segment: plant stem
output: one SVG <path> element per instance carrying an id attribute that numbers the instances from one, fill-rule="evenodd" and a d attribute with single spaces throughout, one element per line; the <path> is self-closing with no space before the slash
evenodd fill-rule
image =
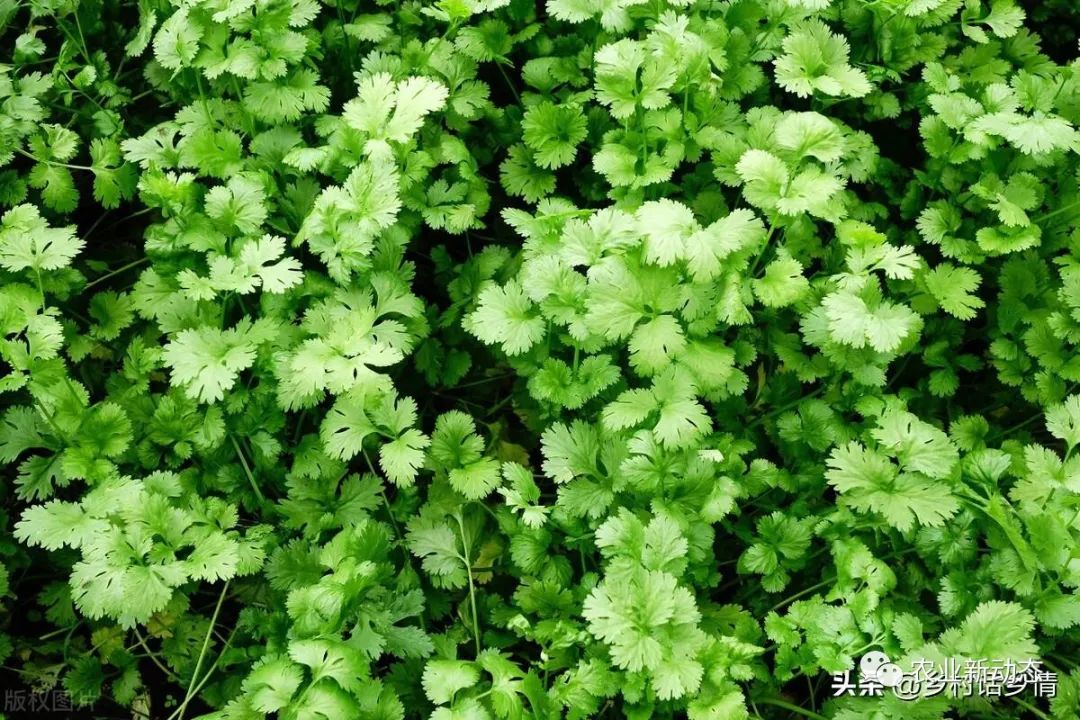
<path id="1" fill-rule="evenodd" d="M 32 397 L 31 402 L 55 433 L 60 441 L 65 445 L 70 444 L 67 434 L 57 426 L 52 416 L 40 403 L 36 397 Z"/>
<path id="2" fill-rule="evenodd" d="M 225 653 L 231 646 L 231 641 L 236 632 L 235 626 L 226 639 L 221 651 L 198 683 L 192 691 L 192 699 L 200 692 L 220 663 Z M 184 703 L 167 719 L 173 720 L 177 712 L 181 712 L 181 718 L 183 710 L 189 700 L 185 699 Z"/>
<path id="3" fill-rule="evenodd" d="M 763 704 L 778 707 L 803 716 L 812 720 L 828 720 L 824 716 L 810 710 L 805 709 L 794 704 L 778 698 L 765 698 L 757 701 Z"/>
<path id="4" fill-rule="evenodd" d="M 196 687 L 196 681 L 208 648 L 213 630 L 215 626 L 229 586 L 230 581 L 226 581 L 220 593 L 203 643 L 186 693 L 183 701 L 169 718 L 169 720 L 176 718 L 182 720 L 186 707 L 197 692 Z"/>
<path id="5" fill-rule="evenodd" d="M 797 406 L 806 400 L 813 398 L 820 394 L 825 390 L 824 386 L 819 386 L 809 393 L 802 395 L 797 399 L 763 414 L 758 415 L 755 419 L 746 424 L 745 428 L 751 428 L 756 426 L 775 416 L 793 408 Z"/>
<path id="6" fill-rule="evenodd" d="M 16 152 L 21 155 L 36 162 L 43 164 L 61 167 L 74 170 L 93 171 L 93 168 L 89 166 L 70 164 L 57 161 L 43 159 L 17 147 Z"/>
<path id="7" fill-rule="evenodd" d="M 510 80 L 510 76 L 506 74 L 506 70 L 503 69 L 502 63 L 496 60 L 495 65 L 503 79 L 506 83 L 506 87 L 510 90 L 510 94 L 514 96 L 514 102 L 520 105 L 521 103 L 521 95 L 519 95 L 516 87 L 514 87 L 514 83 Z"/>
<path id="8" fill-rule="evenodd" d="M 133 629 L 138 643 L 146 652 L 150 660 L 164 673 L 175 682 L 179 683 L 180 679 L 177 675 L 164 665 L 160 661 L 155 653 L 151 651 L 137 627 Z"/>
<path id="9" fill-rule="evenodd" d="M 87 284 L 84 289 L 88 289 L 130 269 L 149 262 L 149 258 L 145 257 L 128 263 L 95 279 Z"/>
<path id="10" fill-rule="evenodd" d="M 1029 712 L 1042 720 L 1051 720 L 1050 716 L 1045 713 L 1041 710 L 1033 705 L 1017 697 L 1011 697 L 1010 699 L 1015 703 Z"/>
<path id="11" fill-rule="evenodd" d="M 464 524 L 462 516 L 459 512 L 456 516 L 462 541 L 463 559 L 466 565 L 468 577 L 470 606 L 472 618 L 472 627 L 475 645 L 476 654 L 478 657 L 481 651 L 481 646 L 474 583 L 471 562 L 468 545 L 466 541 Z"/>
<path id="12" fill-rule="evenodd" d="M 1070 203 L 1057 209 L 1038 216 L 1032 219 L 1032 223 L 1038 223 L 1080 207 L 1080 201 Z"/>
<path id="13" fill-rule="evenodd" d="M 265 498 L 261 492 L 256 482 L 246 459 L 239 444 L 233 435 L 230 432 L 229 437 L 232 443 L 251 486 L 261 504 L 265 502 Z"/>
<path id="14" fill-rule="evenodd" d="M 505 374 L 486 378 L 466 383 L 458 384 L 453 386 L 452 389 L 462 389 L 474 387 L 515 377 L 517 373 L 507 373 Z"/>
<path id="15" fill-rule="evenodd" d="M 828 586 L 837 579 L 834 575 L 820 582 L 805 588 L 785 598 L 770 609 L 771 613 L 800 598 L 815 591 Z"/>
<path id="16" fill-rule="evenodd" d="M 46 640 L 59 635 L 66 633 L 80 625 L 82 621 L 77 621 L 74 625 L 63 627 L 53 631 L 44 634 L 39 637 L 40 640 Z"/>

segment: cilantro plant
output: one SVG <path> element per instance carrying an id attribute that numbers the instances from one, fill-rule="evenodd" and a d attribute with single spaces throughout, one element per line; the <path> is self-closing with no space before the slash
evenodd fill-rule
<path id="1" fill-rule="evenodd" d="M 1080 10 L 1066 0 L 544 0 L 170 0 L 0 3 L 0 606 L 1 717 L 21 718 L 18 698 L 63 691 L 81 717 L 232 720 L 688 718 L 692 720 L 1076 719 L 1080 694 Z M 899 663 L 1039 660 L 1059 678 L 1056 698 L 835 696 L 828 683 L 873 649 Z"/>

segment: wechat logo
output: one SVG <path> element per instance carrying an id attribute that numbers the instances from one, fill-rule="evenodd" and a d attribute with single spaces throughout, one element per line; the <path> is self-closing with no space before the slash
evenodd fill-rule
<path id="1" fill-rule="evenodd" d="M 902 669 L 896 664 L 891 662 L 887 655 L 878 651 L 873 651 L 863 656 L 860 662 L 860 685 L 878 685 L 885 688 L 895 688 L 900 685 L 904 675 Z"/>
<path id="2" fill-rule="evenodd" d="M 882 696 L 887 689 L 898 695 L 906 695 L 904 682 L 907 677 L 899 665 L 895 664 L 884 652 L 873 651 L 863 655 L 858 664 L 858 671 L 854 680 L 852 678 L 853 670 L 833 675 L 833 690 L 835 695 Z"/>

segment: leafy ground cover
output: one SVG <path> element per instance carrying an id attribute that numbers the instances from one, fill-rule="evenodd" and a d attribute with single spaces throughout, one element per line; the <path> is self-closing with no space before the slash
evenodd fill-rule
<path id="1" fill-rule="evenodd" d="M 942 718 L 1076 718 L 1080 708 L 1080 353 L 1080 70 L 1076 3 L 1000 0 L 209 0 L 0 0 L 0 499 L 0 656 L 7 717 L 25 717 L 16 693 L 64 690 L 79 717 L 246 720 L 613 718 L 927 720 Z M 1055 699 L 832 697 L 827 681 L 875 649 L 895 659 L 1040 659 L 1060 680 Z"/>

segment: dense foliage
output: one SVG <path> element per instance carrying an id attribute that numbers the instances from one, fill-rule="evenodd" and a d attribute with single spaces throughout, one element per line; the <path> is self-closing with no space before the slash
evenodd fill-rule
<path id="1" fill-rule="evenodd" d="M 0 0 L 0 500 L 0 686 L 66 690 L 85 717 L 337 720 L 588 718 L 790 719 L 1077 718 L 1080 702 L 1080 116 L 1079 9 L 1066 0 L 752 0 L 31 0 Z M 1056 699 L 831 697 L 827 680 L 873 648 L 896 658 L 1040 658 L 1060 675 Z"/>

